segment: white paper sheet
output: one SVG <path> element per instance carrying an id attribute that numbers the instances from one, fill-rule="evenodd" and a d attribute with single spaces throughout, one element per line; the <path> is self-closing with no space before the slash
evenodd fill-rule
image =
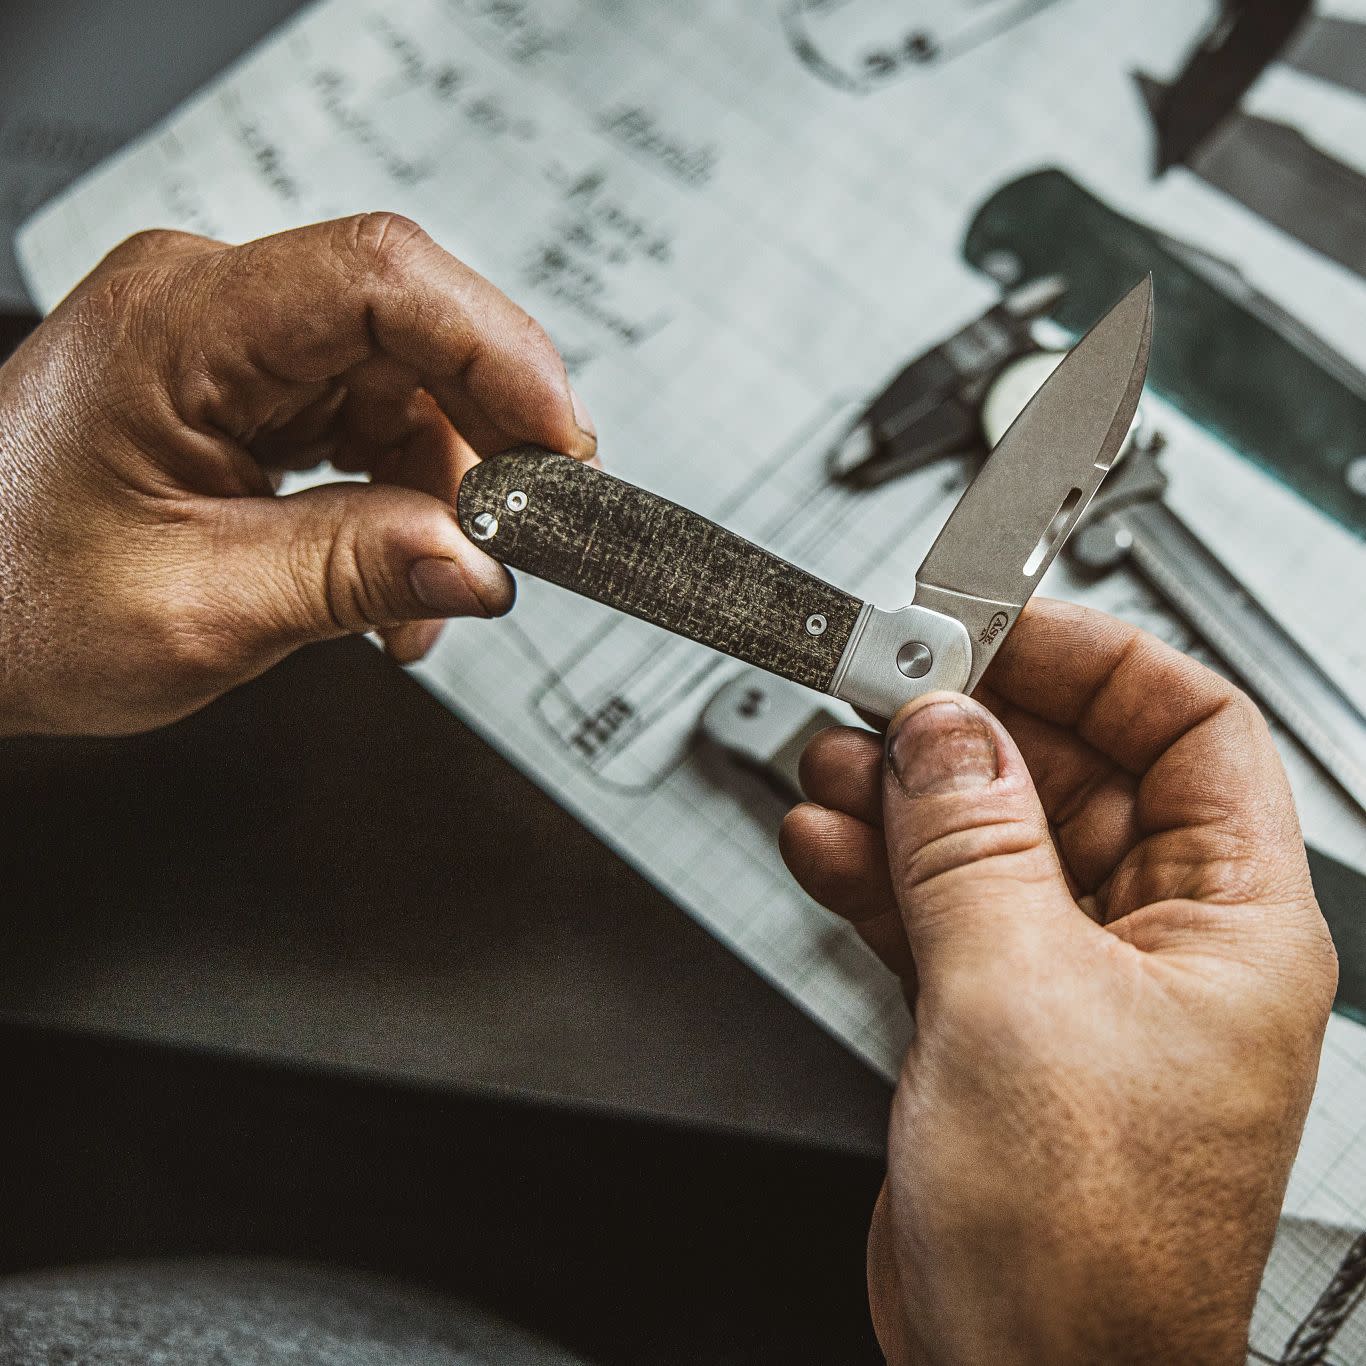
<path id="1" fill-rule="evenodd" d="M 172 117 L 38 215 L 21 234 L 18 251 L 37 299 L 50 307 L 104 250 L 137 228 L 164 224 L 238 241 L 308 220 L 385 206 L 405 212 L 536 313 L 560 345 L 598 423 L 603 457 L 615 471 L 722 521 L 842 587 L 897 605 L 965 473 L 942 465 L 873 494 L 846 494 L 826 482 L 820 460 L 838 420 L 907 359 L 981 311 L 996 292 L 958 256 L 967 217 L 1001 182 L 1041 165 L 1059 164 L 1112 204 L 1239 263 L 1252 281 L 1366 366 L 1366 288 L 1180 171 L 1150 182 L 1150 132 L 1130 70 L 1173 71 L 1208 15 L 1183 0 L 985 5 L 983 16 L 1019 20 L 1003 34 L 933 63 L 906 63 L 864 95 L 819 78 L 791 42 L 797 20 L 845 67 L 862 44 L 902 40 L 904 6 L 878 0 L 633 5 L 621 0 L 324 0 Z M 525 578 L 517 610 L 504 623 L 454 626 L 419 676 L 613 846 L 871 1064 L 893 1075 L 907 1037 L 900 995 L 864 948 L 793 889 L 774 849 L 772 814 L 694 743 L 699 711 L 734 666 L 702 649 Z M 1170 410 L 1161 410 L 1174 505 L 1364 706 L 1366 651 L 1355 627 L 1366 608 L 1366 548 Z M 1321 1087 L 1286 1211 L 1312 1221 L 1366 1228 L 1366 1184 L 1336 1177 L 1366 1149 L 1366 1030 L 1335 1019 Z M 1285 746 L 1309 838 L 1336 857 L 1366 869 L 1366 823 L 1289 743 Z M 1260 111 L 1292 116 L 1324 145 L 1362 147 L 1366 113 L 1350 101 L 1301 96 L 1304 79 L 1279 74 Z M 1188 644 L 1146 589 L 1121 573 L 1086 596 Z M 1262 1314 L 1272 1333 L 1302 1306 L 1289 1292 Z M 1057 568 L 1045 590 L 1078 591 Z"/>

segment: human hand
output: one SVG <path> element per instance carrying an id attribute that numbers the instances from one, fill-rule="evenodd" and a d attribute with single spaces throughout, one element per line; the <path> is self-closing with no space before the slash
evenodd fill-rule
<path id="1" fill-rule="evenodd" d="M 499 615 L 514 596 L 507 571 L 462 536 L 452 507 L 460 477 L 477 457 L 525 441 L 591 459 L 596 439 L 550 339 L 525 313 L 404 218 L 371 214 L 292 231 L 237 247 L 170 231 L 138 235 L 110 253 L 0 370 L 0 731 L 122 733 L 170 722 L 265 669 L 304 642 L 377 628 L 394 656 L 407 662 L 425 653 L 447 615 Z M 371 478 L 275 497 L 275 474 L 324 462 Z"/>
<path id="2" fill-rule="evenodd" d="M 849 919 L 905 984 L 917 1025 L 892 1106 L 888 1172 L 870 1231 L 868 1269 L 873 1321 L 890 1363 L 1243 1362 L 1249 1319 L 1308 1106 L 1336 980 L 1336 959 L 1313 893 L 1291 795 L 1269 732 L 1252 702 L 1222 678 L 1138 630 L 1079 607 L 1036 599 L 1000 651 L 978 702 L 942 692 L 909 704 L 892 723 L 886 748 L 867 732 L 833 729 L 811 741 L 801 771 L 809 802 L 788 815 L 781 847 L 794 876 L 815 899 Z"/>

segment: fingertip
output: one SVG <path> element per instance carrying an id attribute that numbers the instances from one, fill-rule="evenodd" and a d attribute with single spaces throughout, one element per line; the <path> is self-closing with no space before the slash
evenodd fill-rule
<path id="1" fill-rule="evenodd" d="M 959 706 L 970 714 L 985 710 L 980 703 L 967 695 L 947 690 L 937 690 L 912 699 L 903 705 L 895 714 L 887 725 L 886 736 L 889 741 L 902 726 L 912 717 L 934 706 L 945 703 L 952 703 Z"/>
<path id="2" fill-rule="evenodd" d="M 885 851 L 879 831 L 854 817 L 808 802 L 791 809 L 780 831 L 780 851 L 793 878 L 812 900 L 848 920 L 858 923 L 896 908 L 887 869 Z"/>
<path id="3" fill-rule="evenodd" d="M 810 800 L 814 785 L 819 783 L 828 762 L 825 757 L 827 746 L 823 738 L 830 732 L 822 730 L 806 744 L 799 757 L 798 764 L 798 784 L 803 795 Z"/>
<path id="4" fill-rule="evenodd" d="M 927 759 L 937 750 L 942 761 L 940 771 L 924 776 L 957 785 L 960 780 L 986 783 L 1003 781 L 1012 786 L 1033 784 L 1014 737 L 998 716 L 981 698 L 940 690 L 915 699 L 903 706 L 888 725 L 885 748 L 888 773 L 896 777 L 913 758 Z M 912 784 L 921 780 L 907 775 Z M 918 795 L 908 788 L 908 795 Z"/>
<path id="5" fill-rule="evenodd" d="M 510 613 L 516 601 L 516 584 L 512 575 L 503 564 L 471 545 L 461 559 L 462 571 L 471 590 L 477 599 L 485 616 L 495 620 Z"/>
<path id="6" fill-rule="evenodd" d="M 490 584 L 496 581 L 496 587 L 493 593 L 484 599 L 488 614 L 492 619 L 508 615 L 514 607 L 517 599 L 517 582 L 509 570 L 499 562 L 493 561 L 494 569 L 488 572 Z"/>
<path id="7" fill-rule="evenodd" d="M 808 744 L 799 761 L 799 781 L 805 795 L 819 805 L 851 814 L 870 824 L 877 823 L 880 805 L 882 741 L 879 735 L 851 727 L 833 726 L 818 733 Z"/>
<path id="8" fill-rule="evenodd" d="M 470 543 L 452 522 L 443 521 L 437 536 L 413 558 L 408 567 L 408 583 L 422 619 L 474 615 L 495 618 L 508 614 L 515 602 L 515 584 L 506 567 Z"/>
<path id="9" fill-rule="evenodd" d="M 936 693 L 902 708 L 889 730 L 886 749 L 889 793 L 914 802 L 921 798 L 985 791 L 1000 777 L 1001 759 L 995 725 L 986 710 L 966 697 L 951 693 Z"/>
<path id="10" fill-rule="evenodd" d="M 824 851 L 838 847 L 847 842 L 850 832 L 843 827 L 859 825 L 855 818 L 807 800 L 789 810 L 779 830 L 779 850 L 790 872 L 809 892 L 813 869 L 824 861 Z"/>
<path id="11" fill-rule="evenodd" d="M 786 814 L 779 829 L 778 842 L 780 854 L 788 868 L 795 873 L 793 858 L 800 860 L 804 855 L 806 843 L 815 821 L 819 820 L 824 809 L 806 800 L 791 808 Z"/>

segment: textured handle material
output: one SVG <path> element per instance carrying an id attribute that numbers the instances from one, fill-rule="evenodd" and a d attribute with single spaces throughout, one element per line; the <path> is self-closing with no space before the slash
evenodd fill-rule
<path id="1" fill-rule="evenodd" d="M 502 562 L 812 688 L 827 690 L 863 603 L 683 507 L 561 455 L 533 447 L 520 447 L 480 462 L 463 477 L 457 507 L 462 528 L 473 541 Z"/>

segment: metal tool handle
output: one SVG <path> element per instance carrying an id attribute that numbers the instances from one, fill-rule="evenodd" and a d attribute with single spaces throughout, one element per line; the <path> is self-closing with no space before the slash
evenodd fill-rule
<path id="1" fill-rule="evenodd" d="M 534 447 L 521 447 L 484 460 L 464 475 L 457 504 L 461 526 L 470 538 L 502 562 L 812 688 L 827 691 L 863 603 L 691 511 L 564 456 Z"/>
<path id="2" fill-rule="evenodd" d="M 1134 565 L 1194 628 L 1252 692 L 1293 734 L 1357 803 L 1366 809 L 1366 722 L 1354 704 L 1277 623 L 1173 512 L 1159 501 L 1137 502 L 1110 515 L 1131 537 L 1129 556 Z"/>

